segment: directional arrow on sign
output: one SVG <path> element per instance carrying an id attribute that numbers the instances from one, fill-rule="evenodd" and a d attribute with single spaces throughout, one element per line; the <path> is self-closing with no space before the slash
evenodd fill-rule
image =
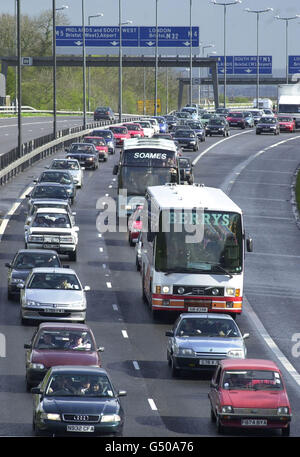
<path id="1" fill-rule="evenodd" d="M 83 42 L 81 41 L 77 41 L 76 40 L 75 45 L 80 46 L 81 46 Z"/>
<path id="2" fill-rule="evenodd" d="M 190 42 L 187 41 L 183 43 L 185 46 L 190 46 Z"/>
<path id="3" fill-rule="evenodd" d="M 250 73 L 253 71 L 251 69 L 247 69 L 246 71 L 245 69 L 245 72 Z"/>
<path id="4" fill-rule="evenodd" d="M 114 41 L 110 43 L 114 46 L 118 45 L 118 42 Z"/>
<path id="5" fill-rule="evenodd" d="M 149 46 L 152 46 L 156 43 L 154 42 L 150 41 L 145 43 Z"/>

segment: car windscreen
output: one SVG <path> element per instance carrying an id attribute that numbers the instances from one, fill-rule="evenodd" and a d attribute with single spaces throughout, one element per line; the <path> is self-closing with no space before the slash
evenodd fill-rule
<path id="1" fill-rule="evenodd" d="M 230 319 L 206 318 L 183 318 L 180 322 L 176 330 L 176 336 L 181 337 L 209 337 L 232 338 L 241 337 L 241 336 L 236 324 Z"/>
<path id="2" fill-rule="evenodd" d="M 42 173 L 39 180 L 41 182 L 57 182 L 61 184 L 70 184 L 73 182 L 71 177 L 68 173 L 47 171 Z"/>
<path id="3" fill-rule="evenodd" d="M 93 339 L 89 331 L 82 330 L 68 329 L 48 329 L 46 330 L 41 330 L 35 339 L 34 345 L 34 349 L 43 350 L 43 349 L 52 350 L 66 350 L 85 351 L 96 350 L 95 346 L 93 342 Z"/>
<path id="4" fill-rule="evenodd" d="M 233 113 L 229 114 L 229 117 L 234 118 L 242 118 L 243 116 L 243 114 L 241 113 Z"/>
<path id="5" fill-rule="evenodd" d="M 195 133 L 193 131 L 185 130 L 176 130 L 175 136 L 179 138 L 179 137 L 184 138 L 195 138 Z"/>
<path id="6" fill-rule="evenodd" d="M 229 370 L 224 372 L 222 385 L 224 389 L 251 390 L 282 390 L 283 386 L 280 374 L 278 372 L 270 370 L 260 370 L 262 369 L 254 370 L 244 370 Z"/>
<path id="7" fill-rule="evenodd" d="M 19 253 L 15 259 L 14 258 L 13 267 L 15 269 L 22 270 L 26 270 L 39 267 L 60 267 L 60 261 L 57 255 L 50 253 L 34 253 L 29 250 L 25 253 Z"/>
<path id="8" fill-rule="evenodd" d="M 97 131 L 98 130 L 94 131 L 89 135 L 96 136 L 100 136 L 104 138 L 112 138 L 112 136 L 113 136 L 111 131 L 105 130 L 101 130 Z"/>
<path id="9" fill-rule="evenodd" d="M 123 151 L 122 157 L 123 165 L 129 166 L 156 167 L 176 167 L 176 151 L 169 151 L 161 149 L 153 149 L 150 147 L 145 149 L 135 149 L 127 150 Z"/>
<path id="10" fill-rule="evenodd" d="M 108 378 L 105 374 L 79 374 L 81 373 L 67 374 L 60 373 L 51 376 L 47 385 L 45 394 L 46 396 L 79 397 L 107 397 L 109 398 L 114 397 L 114 390 Z"/>
<path id="11" fill-rule="evenodd" d="M 105 140 L 103 139 L 98 138 L 94 137 L 95 138 L 86 138 L 85 141 L 93 144 L 96 146 L 105 146 L 106 144 Z"/>
<path id="12" fill-rule="evenodd" d="M 51 168 L 56 169 L 62 169 L 75 170 L 79 170 L 80 168 L 79 164 L 77 162 L 68 160 L 54 160 L 51 165 Z"/>
<path id="13" fill-rule="evenodd" d="M 34 273 L 31 278 L 27 286 L 28 289 L 45 289 L 68 290 L 82 290 L 78 280 L 76 276 L 72 274 L 54 273 Z"/>
<path id="14" fill-rule="evenodd" d="M 70 228 L 71 226 L 70 219 L 68 214 L 58 213 L 43 213 L 41 214 L 36 214 L 36 215 L 32 223 L 32 227 L 45 227 Z"/>
<path id="15" fill-rule="evenodd" d="M 47 185 L 49 186 L 44 185 L 46 186 L 40 185 L 42 186 L 36 186 L 33 190 L 31 196 L 33 198 L 54 198 L 67 200 L 68 199 L 68 195 L 66 190 L 65 187 L 61 186 L 62 187 Z"/>
<path id="16" fill-rule="evenodd" d="M 112 133 L 119 134 L 127 134 L 128 132 L 126 127 L 114 127 L 110 129 L 114 132 Z"/>

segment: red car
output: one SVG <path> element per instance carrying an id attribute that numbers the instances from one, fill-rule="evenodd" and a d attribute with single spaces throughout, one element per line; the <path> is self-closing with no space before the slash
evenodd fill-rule
<path id="1" fill-rule="evenodd" d="M 91 329 L 87 325 L 83 324 L 53 323 L 46 322 L 40 324 L 33 336 L 30 344 L 23 344 L 26 351 L 26 384 L 27 390 L 41 382 L 49 368 L 58 365 L 75 365 L 96 366 L 101 367 L 101 359 L 99 353 L 105 348 L 97 348 L 95 339 Z"/>
<path id="2" fill-rule="evenodd" d="M 121 126 L 111 126 L 110 129 L 112 131 L 116 141 L 116 145 L 118 146 L 122 146 L 124 141 L 124 139 L 130 139 L 131 137 L 128 131 L 127 127 Z"/>
<path id="3" fill-rule="evenodd" d="M 219 433 L 223 432 L 226 427 L 233 427 L 243 429 L 281 429 L 283 436 L 289 436 L 290 431 L 291 409 L 288 397 L 281 372 L 277 366 L 273 361 L 260 359 L 225 359 L 220 361 L 212 379 L 210 391 L 208 394 L 211 406 L 211 420 L 217 424 L 217 428 Z"/>
<path id="4" fill-rule="evenodd" d="M 282 116 L 278 115 L 277 118 L 279 123 L 280 129 L 280 131 L 285 131 L 293 133 L 295 132 L 295 120 L 290 116 Z"/>
<path id="5" fill-rule="evenodd" d="M 85 143 L 90 143 L 94 144 L 99 154 L 99 160 L 107 161 L 108 157 L 108 147 L 104 138 L 102 137 L 92 136 L 88 136 L 83 138 Z"/>
<path id="6" fill-rule="evenodd" d="M 132 138 L 144 138 L 144 132 L 141 126 L 138 124 L 124 123 L 123 126 L 126 127 L 129 133 Z"/>
<path id="7" fill-rule="evenodd" d="M 229 124 L 229 126 L 237 127 L 241 127 L 241 129 L 245 129 L 246 127 L 246 122 L 244 117 L 243 112 L 230 112 L 226 118 Z"/>
<path id="8" fill-rule="evenodd" d="M 136 210 L 133 213 L 130 217 L 128 221 L 128 231 L 129 233 L 128 238 L 130 246 L 134 246 L 138 240 L 139 233 L 141 232 L 142 228 L 141 211 L 142 213 L 143 206 L 137 206 Z"/>

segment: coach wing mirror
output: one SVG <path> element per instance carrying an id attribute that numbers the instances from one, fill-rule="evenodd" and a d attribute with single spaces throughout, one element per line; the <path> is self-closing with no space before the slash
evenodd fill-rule
<path id="1" fill-rule="evenodd" d="M 113 169 L 113 174 L 116 175 L 118 174 L 119 166 L 117 165 L 115 165 Z"/>
<path id="2" fill-rule="evenodd" d="M 155 238 L 156 234 L 155 232 L 148 231 L 147 234 L 147 241 L 149 242 L 153 242 Z"/>
<path id="3" fill-rule="evenodd" d="M 253 252 L 253 239 L 250 237 L 248 237 L 246 241 L 247 252 Z"/>

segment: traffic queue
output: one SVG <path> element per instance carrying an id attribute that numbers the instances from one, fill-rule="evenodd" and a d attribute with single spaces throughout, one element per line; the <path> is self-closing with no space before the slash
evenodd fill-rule
<path id="1" fill-rule="evenodd" d="M 212 421 L 216 423 L 218 433 L 223 433 L 226 428 L 259 429 L 280 429 L 285 437 L 290 434 L 291 409 L 281 371 L 273 361 L 247 358 L 246 340 L 250 334 L 242 334 L 235 319 L 241 313 L 243 288 L 242 264 L 245 250 L 252 252 L 252 240 L 245 237 L 241 210 L 220 189 L 206 188 L 194 182 L 193 167 L 190 156 L 182 156 L 188 149 L 197 152 L 208 136 L 219 135 L 229 137 L 232 128 L 256 128 L 256 133 L 279 133 L 284 121 L 262 113 L 256 123 L 253 110 L 212 113 L 187 107 L 167 116 L 148 117 L 107 128 L 98 128 L 66 149 L 64 156 L 53 159 L 49 167 L 34 181 L 32 190 L 26 197 L 26 219 L 24 225 L 24 249 L 20 249 L 6 265 L 8 272 L 8 300 L 20 300 L 20 316 L 22 324 L 38 324 L 30 342 L 25 343 L 25 379 L 27 391 L 33 393 L 33 430 L 38 435 L 105 435 L 122 436 L 126 414 L 119 398 L 126 395 L 126 391 L 116 389 L 102 363 L 101 354 L 105 349 L 98 346 L 91 328 L 86 324 L 89 286 L 82 283 L 75 270 L 63 262 L 64 255 L 73 263 L 77 260 L 79 228 L 76 224 L 76 213 L 72 208 L 78 191 L 84 190 L 84 170 L 98 170 L 100 161 L 106 162 L 121 147 L 119 163 L 113 168 L 121 187 L 124 183 L 124 169 L 131 172 L 125 188 L 133 190 L 125 204 L 117 207 L 128 219 L 128 242 L 136 251 L 136 267 L 142 278 L 142 293 L 155 321 L 162 310 L 177 309 L 178 315 L 172 329 L 166 332 L 166 354 L 172 377 L 179 377 L 182 371 L 200 372 L 211 371 L 212 380 L 208 394 Z M 194 227 L 201 221 L 204 228 L 203 238 L 188 245 L 174 227 L 178 222 L 182 223 L 183 213 Z M 143 229 L 152 224 L 146 219 L 155 206 L 158 210 L 158 227 L 155 234 Z M 207 197 L 206 212 L 199 214 L 193 209 L 200 194 Z M 164 214 L 168 214 L 169 234 L 161 229 Z M 156 279 L 148 283 L 149 270 L 157 267 Z M 154 257 L 150 261 L 146 254 L 150 247 Z M 208 277 L 217 278 L 208 285 Z"/>

